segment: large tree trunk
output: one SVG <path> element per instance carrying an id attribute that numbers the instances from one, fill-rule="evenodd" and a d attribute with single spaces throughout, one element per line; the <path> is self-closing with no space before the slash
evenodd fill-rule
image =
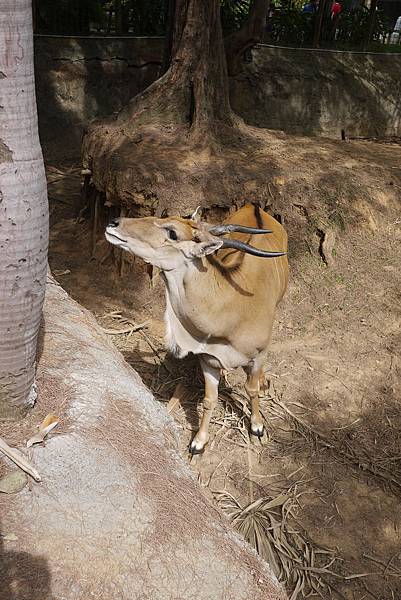
<path id="1" fill-rule="evenodd" d="M 378 0 L 371 0 L 370 7 L 368 26 L 367 33 L 365 39 L 364 46 L 364 50 L 367 51 L 370 43 L 371 43 L 373 35 L 375 24 L 377 8 L 378 4 Z"/>
<path id="2" fill-rule="evenodd" d="M 16 418 L 35 402 L 36 394 L 34 385 L 37 340 L 45 288 L 47 261 L 48 229 L 48 212 L 46 182 L 41 150 L 38 136 L 36 102 L 34 83 L 32 17 L 31 0 L 3 0 L 0 15 L 0 350 L 0 418 Z"/>
<path id="3" fill-rule="evenodd" d="M 220 16 L 220 0 L 175 0 L 175 14 L 171 45 L 171 61 L 167 72 L 144 92 L 133 99 L 127 108 L 120 113 L 119 121 L 135 120 L 136 125 L 153 122 L 166 123 L 187 123 L 191 129 L 191 134 L 206 133 L 214 130 L 216 121 L 230 126 L 234 123 L 229 101 L 227 70 Z"/>
<path id="4" fill-rule="evenodd" d="M 162 63 L 161 68 L 161 75 L 165 73 L 169 67 L 171 62 L 172 54 L 173 37 L 174 29 L 175 10 L 176 4 L 176 0 L 167 0 L 167 31 L 165 40 L 165 44 Z"/>
<path id="5" fill-rule="evenodd" d="M 93 186 L 105 195 L 109 204 L 123 205 L 132 214 L 188 214 L 199 205 L 205 208 L 210 205 L 230 207 L 246 197 L 248 201 L 260 201 L 263 206 L 272 197 L 266 177 L 266 165 L 261 157 L 255 158 L 255 152 L 259 142 L 253 131 L 234 114 L 230 107 L 227 62 L 220 17 L 220 0 L 170 0 L 172 34 L 166 45 L 166 72 L 143 92 L 134 97 L 118 116 L 92 125 L 83 142 L 83 165 L 91 170 Z M 251 35 L 252 44 L 259 40 L 262 33 L 268 2 L 255 0 L 248 20 L 238 34 L 238 39 L 231 38 L 233 55 L 246 49 Z M 260 160 L 260 170 L 255 169 L 255 160 Z M 269 171 L 273 169 L 273 162 L 269 160 Z"/>

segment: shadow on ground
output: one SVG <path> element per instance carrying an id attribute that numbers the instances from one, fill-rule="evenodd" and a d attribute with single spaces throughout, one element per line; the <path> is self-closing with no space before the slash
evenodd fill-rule
<path id="1" fill-rule="evenodd" d="M 46 560 L 39 556 L 34 556 L 26 552 L 20 552 L 11 548 L 18 547 L 19 541 L 8 541 L 8 536 L 12 537 L 9 532 L 6 533 L 2 531 L 0 521 L 0 600 L 55 600 L 51 590 L 51 575 Z"/>

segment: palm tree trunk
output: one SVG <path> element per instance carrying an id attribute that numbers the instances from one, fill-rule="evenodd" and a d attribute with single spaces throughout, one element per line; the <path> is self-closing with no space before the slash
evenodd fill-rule
<path id="1" fill-rule="evenodd" d="M 42 154 L 38 135 L 36 102 L 34 83 L 32 18 L 31 0 L 3 0 L 0 15 L 0 418 L 16 418 L 22 415 L 36 400 L 35 379 L 35 369 L 37 341 L 46 281 L 48 234 L 48 211 L 46 183 Z"/>

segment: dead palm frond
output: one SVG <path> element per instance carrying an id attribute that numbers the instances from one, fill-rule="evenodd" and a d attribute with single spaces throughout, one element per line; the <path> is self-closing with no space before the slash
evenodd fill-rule
<path id="1" fill-rule="evenodd" d="M 324 575 L 339 576 L 330 569 L 336 559 L 334 551 L 316 547 L 290 525 L 289 519 L 293 514 L 296 504 L 296 496 L 290 493 L 277 495 L 274 499 L 260 498 L 244 507 L 228 492 L 218 493 L 218 501 L 221 508 L 227 515 L 235 527 L 243 536 L 270 565 L 278 579 L 286 585 L 291 591 L 290 600 L 296 600 L 301 593 L 303 598 L 311 594 L 317 594 L 322 596 L 322 591 L 330 587 L 328 583 L 323 579 Z M 326 564 L 322 564 L 322 555 L 326 555 L 327 559 Z"/>

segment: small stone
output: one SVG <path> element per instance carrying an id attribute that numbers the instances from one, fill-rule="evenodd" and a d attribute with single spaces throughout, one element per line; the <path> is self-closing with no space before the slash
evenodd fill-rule
<path id="1" fill-rule="evenodd" d="M 24 488 L 27 483 L 28 479 L 26 475 L 23 471 L 17 470 L 7 474 L 0 479 L 0 492 L 8 494 L 12 494 L 20 492 Z"/>
<path id="2" fill-rule="evenodd" d="M 3 534 L 2 539 L 5 541 L 18 541 L 18 536 L 15 536 L 17 535 L 13 533 L 9 533 L 4 535 Z"/>

